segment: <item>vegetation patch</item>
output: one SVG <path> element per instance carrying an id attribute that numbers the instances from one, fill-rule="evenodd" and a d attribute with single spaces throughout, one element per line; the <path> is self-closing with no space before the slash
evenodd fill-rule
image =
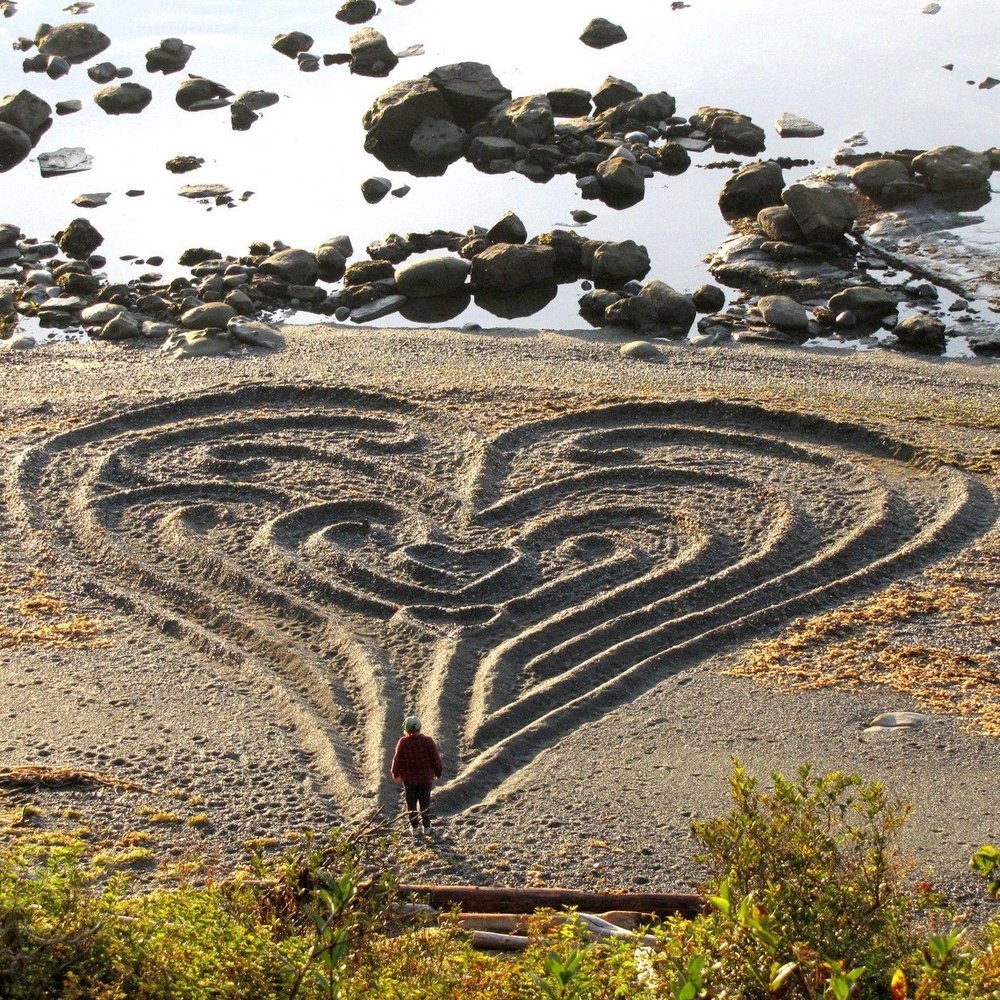
<path id="1" fill-rule="evenodd" d="M 837 773 L 817 777 L 805 766 L 791 779 L 775 773 L 766 789 L 736 762 L 730 813 L 693 827 L 711 877 L 704 888 L 712 908 L 692 920 L 673 918 L 641 935 L 593 939 L 583 918 L 541 912 L 519 923 L 520 952 L 500 955 L 477 950 L 475 935 L 452 914 L 402 904 L 399 846 L 376 831 L 336 832 L 325 845 L 309 838 L 302 848 L 264 859 L 259 853 L 239 871 L 221 874 L 194 862 L 161 869 L 153 887 L 135 871 L 153 862 L 153 850 L 124 841 L 98 848 L 76 839 L 60 843 L 20 841 L 0 853 L 0 995 L 13 998 L 276 998 L 536 1000 L 540 998 L 667 1000 L 959 1000 L 1000 997 L 1000 918 L 975 930 L 946 908 L 928 882 L 915 885 L 894 841 L 908 810 L 879 784 Z M 986 844 L 971 861 L 989 894 L 1000 894 L 1000 851 Z"/>
<path id="2" fill-rule="evenodd" d="M 67 612 L 61 600 L 46 590 L 47 578 L 43 571 L 37 568 L 26 571 L 17 571 L 5 564 L 0 564 L 0 648 L 13 650 L 25 647 L 40 647 L 50 649 L 91 649 L 108 647 L 111 643 L 104 636 L 107 627 L 98 620 L 86 615 L 77 615 Z"/>
<path id="3" fill-rule="evenodd" d="M 810 618 L 800 618 L 775 638 L 753 644 L 743 659 L 728 670 L 729 674 L 773 681 L 788 690 L 801 691 L 840 686 L 848 689 L 876 683 L 912 697 L 927 711 L 961 716 L 983 733 L 1000 738 L 1000 658 L 993 635 L 997 616 L 1000 558 L 995 548 L 980 548 L 947 567 L 929 569 L 918 582 L 896 584 L 869 599 L 848 604 L 836 610 Z M 905 626 L 919 620 L 923 626 L 919 633 L 939 635 L 944 641 L 928 644 L 908 640 Z"/>

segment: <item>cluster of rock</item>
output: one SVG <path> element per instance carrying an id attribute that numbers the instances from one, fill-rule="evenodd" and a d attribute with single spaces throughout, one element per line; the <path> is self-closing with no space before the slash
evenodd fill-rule
<path id="1" fill-rule="evenodd" d="M 914 280 L 886 289 L 871 276 L 880 272 L 896 277 L 874 246 L 862 242 L 855 231 L 860 215 L 928 195 L 967 194 L 989 198 L 988 178 L 999 161 L 996 150 L 980 154 L 953 145 L 930 150 L 858 156 L 850 174 L 825 172 L 807 181 L 786 186 L 781 166 L 775 161 L 756 162 L 739 169 L 725 184 L 719 196 L 720 208 L 739 230 L 710 259 L 709 266 L 716 279 L 761 296 L 748 310 L 737 306 L 724 316 L 711 318 L 706 326 L 720 336 L 732 331 L 750 338 L 796 342 L 822 335 L 829 330 L 869 333 L 879 327 L 892 330 L 901 346 L 941 350 L 950 332 L 940 317 L 916 313 L 899 322 L 897 312 L 900 302 L 935 310 L 939 292 L 931 283 Z M 998 345 L 993 338 L 969 338 L 974 351 L 994 354 Z M 960 322 L 971 322 L 969 302 L 959 297 L 950 307 Z"/>
<path id="2" fill-rule="evenodd" d="M 643 199 L 646 180 L 656 173 L 681 174 L 690 164 L 689 151 L 702 151 L 713 145 L 719 151 L 758 154 L 764 147 L 764 131 L 747 117 L 726 109 L 701 107 L 690 119 L 675 116 L 676 100 L 666 92 L 643 95 L 634 84 L 609 76 L 594 93 L 571 87 L 515 98 L 485 63 L 465 62 L 436 67 L 426 76 L 397 83 L 379 97 L 364 116 L 365 148 L 388 167 L 421 176 L 444 174 L 450 164 L 464 158 L 485 173 L 517 172 L 539 182 L 558 174 L 574 173 L 583 198 L 599 198 L 615 207 L 627 207 Z"/>

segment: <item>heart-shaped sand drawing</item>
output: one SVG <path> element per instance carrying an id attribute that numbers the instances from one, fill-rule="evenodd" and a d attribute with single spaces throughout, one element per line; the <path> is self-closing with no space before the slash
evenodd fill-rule
<path id="1" fill-rule="evenodd" d="M 208 393 L 124 413 L 63 433 L 23 453 L 8 474 L 13 511 L 39 544 L 83 566 L 104 593 L 227 665 L 277 681 L 288 713 L 328 788 L 347 809 L 384 795 L 386 765 L 403 715 L 415 710 L 441 742 L 449 768 L 438 807 L 455 810 L 479 801 L 569 730 L 628 702 L 675 672 L 823 606 L 839 603 L 943 556 L 987 528 L 995 516 L 991 496 L 978 480 L 859 426 L 720 402 L 632 403 L 573 411 L 485 436 L 459 410 L 334 386 L 254 386 Z"/>

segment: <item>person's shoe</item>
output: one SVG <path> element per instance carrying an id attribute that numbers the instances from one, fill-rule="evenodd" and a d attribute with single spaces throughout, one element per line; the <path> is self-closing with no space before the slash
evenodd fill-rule
<path id="1" fill-rule="evenodd" d="M 423 828 L 423 837 L 428 840 L 434 839 L 432 830 L 431 826 L 428 825 Z"/>
<path id="2" fill-rule="evenodd" d="M 411 837 L 415 840 L 419 840 L 422 836 L 421 832 L 421 828 L 417 825 L 412 825 L 410 829 Z"/>

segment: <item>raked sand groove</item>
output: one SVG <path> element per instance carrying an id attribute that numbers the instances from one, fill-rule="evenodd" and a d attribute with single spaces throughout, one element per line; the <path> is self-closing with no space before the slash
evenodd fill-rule
<path id="1" fill-rule="evenodd" d="M 404 398 L 322 385 L 288 385 L 209 392 L 131 411 L 68 431 L 22 453 L 10 469 L 8 487 L 15 513 L 38 547 L 82 568 L 102 596 L 276 691 L 327 789 L 348 811 L 389 798 L 385 771 L 402 716 L 416 710 L 442 743 L 449 770 L 437 800 L 443 810 L 458 810 L 489 797 L 501 782 L 572 728 L 627 702 L 679 670 L 821 607 L 837 604 L 947 555 L 987 528 L 996 516 L 990 493 L 977 479 L 858 426 L 720 402 L 641 403 L 599 407 L 520 425 L 486 440 L 455 416 Z"/>

